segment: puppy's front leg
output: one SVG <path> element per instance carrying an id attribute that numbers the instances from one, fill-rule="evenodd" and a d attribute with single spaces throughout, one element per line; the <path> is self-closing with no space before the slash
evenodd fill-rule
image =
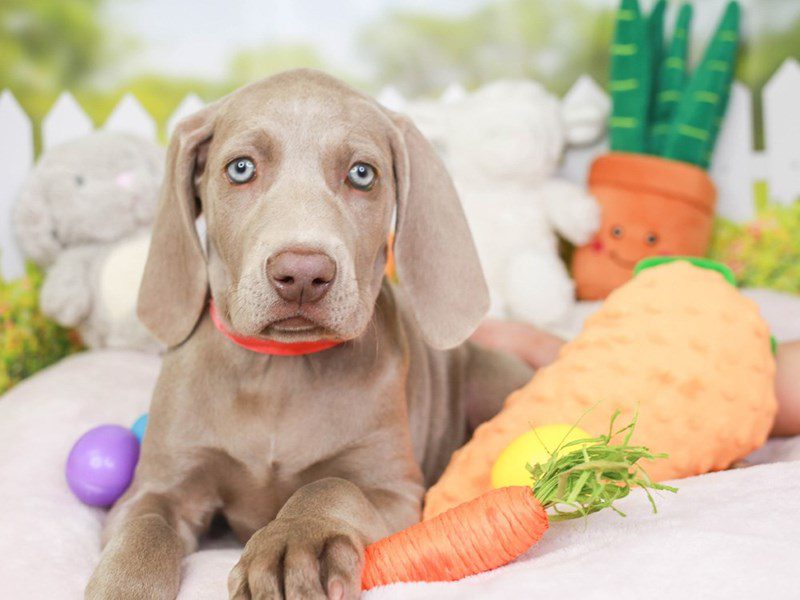
<path id="1" fill-rule="evenodd" d="M 419 519 L 420 501 L 411 497 L 388 493 L 377 493 L 370 498 L 355 484 L 341 478 L 325 478 L 302 487 L 290 498 L 272 522 L 255 533 L 246 545 L 240 561 L 231 572 L 228 584 L 230 599 L 237 600 L 263 598 L 344 599 L 358 598 L 365 545 Z"/>
<path id="2" fill-rule="evenodd" d="M 190 521 L 165 494 L 143 493 L 117 505 L 110 516 L 106 532 L 111 535 L 104 548 L 99 562 L 86 588 L 85 597 L 89 600 L 119 600 L 157 599 L 172 600 L 177 596 L 180 584 L 181 566 L 182 559 L 196 542 L 197 525 Z"/>

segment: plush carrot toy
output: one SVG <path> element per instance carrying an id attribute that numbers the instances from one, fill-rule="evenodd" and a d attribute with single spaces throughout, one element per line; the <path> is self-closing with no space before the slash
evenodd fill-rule
<path id="1" fill-rule="evenodd" d="M 507 564 L 525 552 L 543 536 L 552 521 L 582 517 L 607 507 L 622 513 L 613 506 L 614 501 L 626 496 L 634 486 L 644 488 L 655 512 L 655 505 L 649 489 L 676 491 L 673 487 L 652 482 L 637 462 L 641 459 L 651 460 L 665 456 L 651 454 L 647 448 L 629 444 L 636 420 L 615 433 L 612 428 L 618 413 L 612 417 L 608 435 L 568 442 L 553 450 L 548 461 L 542 464 L 527 465 L 534 482 L 532 487 L 518 486 L 499 488 L 383 539 L 367 547 L 362 582 L 363 589 L 399 582 L 418 582 L 453 581 Z M 623 443 L 615 445 L 610 443 L 612 438 L 624 433 Z"/>
<path id="2" fill-rule="evenodd" d="M 428 518 L 491 490 L 493 466 L 507 447 L 529 428 L 547 424 L 572 423 L 593 404 L 598 403 L 579 425 L 592 436 L 605 432 L 610 416 L 619 409 L 627 420 L 638 409 L 640 414 L 633 442 L 669 453 L 669 458 L 644 466 L 655 481 L 675 479 L 725 469 L 765 443 L 773 424 L 778 405 L 775 396 L 775 367 L 769 327 L 759 313 L 758 306 L 735 288 L 733 275 L 726 266 L 697 258 L 654 257 L 640 264 L 637 276 L 615 291 L 587 321 L 581 334 L 563 346 L 556 361 L 537 372 L 528 384 L 510 395 L 499 413 L 476 429 L 471 439 L 455 453 L 439 480 L 426 494 L 424 516 Z"/>
<path id="3" fill-rule="evenodd" d="M 702 58 L 691 76 L 688 71 L 692 5 L 685 1 L 679 11 L 670 44 L 664 45 L 663 35 L 666 0 L 657 0 L 649 16 L 641 12 L 640 0 L 621 0 L 611 49 L 609 90 L 612 98 L 612 113 L 609 124 L 610 152 L 598 158 L 590 169 L 589 186 L 601 209 L 601 225 L 594 239 L 574 252 L 571 266 L 579 299 L 604 300 L 610 292 L 632 278 L 634 265 L 642 258 L 665 255 L 704 256 L 712 234 L 717 191 L 707 172 L 734 78 L 739 41 L 740 8 L 736 2 L 729 3 Z"/>

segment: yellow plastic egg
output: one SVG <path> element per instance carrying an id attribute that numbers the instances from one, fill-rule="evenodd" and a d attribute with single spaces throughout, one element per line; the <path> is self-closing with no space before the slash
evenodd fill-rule
<path id="1" fill-rule="evenodd" d="M 491 481 L 494 488 L 531 485 L 533 481 L 532 477 L 526 466 L 546 462 L 554 451 L 569 442 L 593 437 L 585 431 L 572 425 L 564 424 L 552 424 L 543 426 L 530 430 L 516 438 L 500 455 L 494 464 L 491 474 Z M 568 451 L 574 450 L 578 446 L 571 446 Z"/>

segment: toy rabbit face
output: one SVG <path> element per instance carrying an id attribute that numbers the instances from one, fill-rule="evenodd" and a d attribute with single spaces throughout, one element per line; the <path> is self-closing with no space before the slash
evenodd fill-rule
<path id="1" fill-rule="evenodd" d="M 163 169 L 161 149 L 151 143 L 128 135 L 105 133 L 96 133 L 49 150 L 39 162 L 22 193 L 15 216 L 18 236 L 27 253 L 39 264 L 48 265 L 60 250 L 78 245 L 116 241 L 152 221 Z"/>
<path id="2" fill-rule="evenodd" d="M 464 169 L 481 173 L 483 177 L 510 179 L 523 182 L 527 185 L 540 182 L 554 174 L 563 151 L 565 135 L 559 101 L 535 83 L 522 81 L 500 81 L 485 87 L 466 98 L 461 106 L 454 108 L 455 117 L 459 122 L 453 133 L 453 139 L 448 148 L 451 160 L 457 163 L 456 170 Z"/>

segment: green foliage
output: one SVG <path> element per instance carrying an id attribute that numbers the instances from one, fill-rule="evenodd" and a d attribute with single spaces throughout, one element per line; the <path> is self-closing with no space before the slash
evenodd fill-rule
<path id="1" fill-rule="evenodd" d="M 580 75 L 588 73 L 602 83 L 607 79 L 608 55 L 607 50 L 613 27 L 613 12 L 604 7 L 578 0 L 495 0 L 465 14 L 448 15 L 406 10 L 393 10 L 368 27 L 361 38 L 361 46 L 376 68 L 371 84 L 376 87 L 389 83 L 411 98 L 441 92 L 451 81 L 458 81 L 470 89 L 500 78 L 527 77 L 543 82 L 555 93 L 565 93 Z"/>
<path id="2" fill-rule="evenodd" d="M 4 0 L 0 5 L 0 89 L 7 87 L 17 90 L 24 89 L 42 93 L 73 86 L 81 82 L 100 65 L 100 57 L 103 49 L 102 28 L 97 16 L 102 0 L 67 0 L 56 2 L 49 0 Z"/>
<path id="3" fill-rule="evenodd" d="M 10 89 L 34 122 L 38 124 L 61 91 L 90 85 L 92 76 L 99 72 L 112 55 L 105 41 L 107 33 L 98 17 L 104 0 L 3 0 L 0 4 L 0 89 Z"/>
<path id="4" fill-rule="evenodd" d="M 716 137 L 724 114 L 733 78 L 738 42 L 739 7 L 735 1 L 730 2 L 700 64 L 691 78 L 686 82 L 686 60 L 691 12 L 686 4 L 681 8 L 669 51 L 663 57 L 663 40 L 664 2 L 659 0 L 648 18 L 641 14 L 638 0 L 622 0 L 617 15 L 614 43 L 611 48 L 611 79 L 609 83 L 613 107 L 610 125 L 611 149 L 630 152 L 649 152 L 704 167 L 708 166 Z"/>
<path id="5" fill-rule="evenodd" d="M 22 379 L 80 349 L 80 344 L 75 334 L 59 326 L 44 316 L 38 308 L 38 297 L 43 278 L 42 273 L 29 263 L 25 277 L 8 282 L 0 278 L 0 393 L 4 392 Z"/>
<path id="6" fill-rule="evenodd" d="M 733 79 L 739 38 L 739 5 L 735 2 L 730 2 L 700 63 L 688 84 L 675 111 L 663 150 L 663 156 L 708 168 L 716 137 L 723 119 Z"/>
<path id="7" fill-rule="evenodd" d="M 304 67 L 313 68 L 324 68 L 324 63 L 315 48 L 308 44 L 295 43 L 280 45 L 270 44 L 262 47 L 239 52 L 231 59 L 229 71 L 231 75 L 231 80 L 238 86 L 287 69 Z"/>
<path id="8" fill-rule="evenodd" d="M 534 480 L 533 489 L 534 495 L 544 508 L 553 510 L 548 520 L 555 521 L 583 517 L 606 508 L 611 508 L 624 517 L 624 514 L 614 506 L 614 502 L 628 495 L 634 487 L 643 488 L 655 513 L 657 508 L 649 490 L 677 492 L 677 488 L 653 482 L 641 466 L 638 461 L 665 458 L 666 454 L 652 454 L 648 448 L 629 444 L 636 425 L 638 414 L 627 426 L 615 431 L 613 425 L 621 412 L 617 411 L 611 417 L 608 434 L 561 444 L 552 450 L 547 462 L 527 467 Z M 616 437 L 624 436 L 621 443 L 611 443 Z M 563 508 L 571 506 L 571 511 Z"/>
<path id="9" fill-rule="evenodd" d="M 762 183 L 759 187 L 761 199 L 758 206 L 756 218 L 749 223 L 737 224 L 721 218 L 717 219 L 709 253 L 710 257 L 729 266 L 736 276 L 738 284 L 744 287 L 755 287 L 768 288 L 800 294 L 800 201 L 787 206 L 766 201 L 766 189 Z"/>
<path id="10" fill-rule="evenodd" d="M 609 124 L 611 149 L 616 151 L 641 152 L 646 151 L 652 77 L 651 52 L 651 32 L 648 27 L 648 21 L 641 16 L 638 0 L 622 0 L 617 14 L 614 40 L 611 49 L 610 81 L 608 85 L 612 100 L 612 112 Z"/>

